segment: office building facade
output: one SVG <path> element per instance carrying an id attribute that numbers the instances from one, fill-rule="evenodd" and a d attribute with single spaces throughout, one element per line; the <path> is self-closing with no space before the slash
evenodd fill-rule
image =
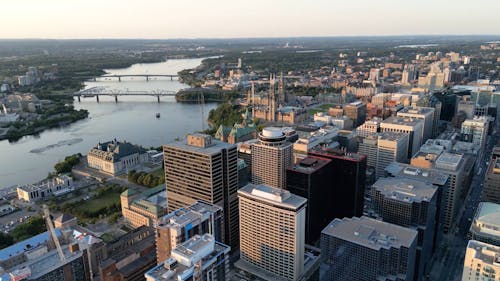
<path id="1" fill-rule="evenodd" d="M 252 162 L 251 166 L 252 172 L 252 184 L 263 184 L 278 188 L 286 188 L 286 169 L 292 166 L 293 160 L 293 144 L 286 140 L 286 136 L 281 128 L 271 127 L 266 127 L 259 135 L 259 142 L 252 145 Z"/>
<path id="2" fill-rule="evenodd" d="M 238 191 L 240 211 L 240 259 L 238 263 L 243 264 L 247 268 L 254 269 L 252 273 L 258 275 L 262 272 L 274 277 L 274 279 L 297 280 L 304 274 L 305 228 L 307 199 L 300 197 L 282 189 L 261 185 L 249 184 Z"/>
<path id="3" fill-rule="evenodd" d="M 415 271 L 414 275 L 417 280 L 423 280 L 425 271 L 430 267 L 429 262 L 433 254 L 435 232 L 437 231 L 435 223 L 438 201 L 438 188 L 431 183 L 413 179 L 405 178 L 382 178 L 373 184 L 372 189 L 372 200 L 373 208 L 378 217 L 384 221 L 390 223 L 418 231 Z"/>
<path id="4" fill-rule="evenodd" d="M 223 208 L 224 216 L 224 242 L 233 247 L 238 247 L 238 205 L 237 194 L 238 184 L 237 149 L 235 145 L 213 140 L 210 136 L 202 134 L 190 134 L 185 142 L 179 141 L 164 145 L 165 179 L 167 192 L 168 212 L 173 211 L 183 207 L 187 207 L 199 201 L 217 205 Z"/>

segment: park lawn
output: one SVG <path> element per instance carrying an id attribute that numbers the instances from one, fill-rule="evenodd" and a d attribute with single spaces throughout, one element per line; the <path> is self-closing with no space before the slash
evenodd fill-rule
<path id="1" fill-rule="evenodd" d="M 328 110 L 329 108 L 335 106 L 332 104 L 324 104 L 317 107 L 320 108 L 324 110 Z"/>
<path id="2" fill-rule="evenodd" d="M 324 112 L 324 110 L 322 109 L 312 108 L 314 109 L 309 109 L 308 112 L 309 115 L 313 115 L 320 112 Z"/>
<path id="3" fill-rule="evenodd" d="M 116 203 L 116 204 L 120 202 L 120 192 L 110 192 L 98 198 L 92 198 L 86 201 L 82 202 L 82 204 L 75 208 L 82 211 L 87 210 L 97 210 L 101 209 L 105 207 L 111 206 Z"/>

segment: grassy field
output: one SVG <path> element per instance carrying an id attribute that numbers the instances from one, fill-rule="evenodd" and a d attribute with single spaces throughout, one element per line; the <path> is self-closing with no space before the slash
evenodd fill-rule
<path id="1" fill-rule="evenodd" d="M 102 209 L 102 208 L 111 206 L 120 202 L 120 193 L 118 192 L 111 192 L 109 193 L 104 195 L 98 198 L 92 198 L 84 202 L 75 209 L 82 211 L 87 210 L 97 210 Z"/>

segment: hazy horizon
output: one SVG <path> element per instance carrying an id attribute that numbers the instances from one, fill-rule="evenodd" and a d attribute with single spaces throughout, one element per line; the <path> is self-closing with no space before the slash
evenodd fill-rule
<path id="1" fill-rule="evenodd" d="M 27 0 L 20 2 L 10 1 L 2 4 L 2 10 L 0 38 L 5 39 L 201 39 L 287 38 L 304 37 L 408 36 L 471 35 L 499 35 L 500 18 L 495 14 L 500 8 L 500 1 L 490 0 L 479 0 L 472 2 L 464 0 L 422 0 L 412 4 L 396 0 L 372 1 L 368 0 L 350 1 L 338 1 L 318 0 L 312 1 L 288 0 L 240 2 L 227 0 L 211 1 L 191 0 L 170 2 L 158 0 L 128 1 L 111 0 L 103 1 L 96 0 L 78 1 L 54 0 L 43 1 Z"/>

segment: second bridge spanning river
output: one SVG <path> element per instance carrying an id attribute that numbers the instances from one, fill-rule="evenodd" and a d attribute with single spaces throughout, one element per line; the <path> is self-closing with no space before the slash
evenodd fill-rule
<path id="1" fill-rule="evenodd" d="M 165 96 L 175 96 L 177 92 L 173 91 L 165 90 L 143 91 L 114 90 L 111 90 L 104 87 L 93 87 L 88 89 L 83 90 L 73 93 L 73 97 L 74 96 L 78 97 L 78 101 L 81 101 L 81 97 L 96 97 L 96 101 L 99 102 L 99 96 L 112 96 L 115 98 L 115 102 L 118 102 L 118 96 L 150 96 L 157 97 L 157 102 L 160 103 L 160 97 Z"/>

